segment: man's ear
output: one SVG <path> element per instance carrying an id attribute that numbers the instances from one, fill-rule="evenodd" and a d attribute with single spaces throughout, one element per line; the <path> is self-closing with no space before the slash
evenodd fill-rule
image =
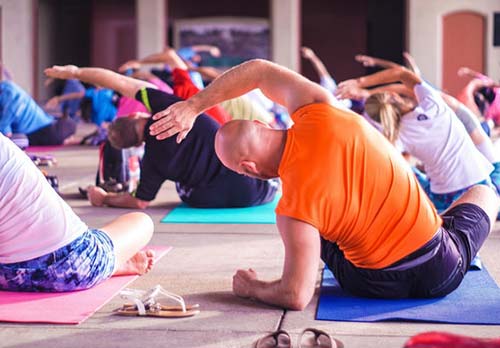
<path id="1" fill-rule="evenodd" d="M 256 162 L 244 160 L 240 162 L 240 167 L 244 169 L 246 171 L 244 172 L 258 174 L 256 166 Z"/>

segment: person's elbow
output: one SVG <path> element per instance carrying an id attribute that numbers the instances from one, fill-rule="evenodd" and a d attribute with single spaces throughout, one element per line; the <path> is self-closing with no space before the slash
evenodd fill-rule
<path id="1" fill-rule="evenodd" d="M 287 304 L 287 308 L 292 310 L 301 311 L 307 307 L 310 302 L 312 298 L 314 293 L 314 289 L 307 289 L 298 289 L 294 291 L 289 293 Z"/>
<path id="2" fill-rule="evenodd" d="M 400 66 L 394 68 L 399 81 L 403 82 L 406 86 L 413 88 L 413 86 L 417 84 L 422 83 L 422 79 L 413 72 L 405 67 Z"/>

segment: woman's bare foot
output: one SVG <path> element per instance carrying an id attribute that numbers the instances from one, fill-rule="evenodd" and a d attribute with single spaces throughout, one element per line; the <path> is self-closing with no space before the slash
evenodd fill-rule
<path id="1" fill-rule="evenodd" d="M 123 265 L 118 268 L 113 275 L 142 275 L 148 273 L 152 268 L 155 254 L 153 250 L 146 250 L 144 251 L 139 251 L 130 259 Z"/>

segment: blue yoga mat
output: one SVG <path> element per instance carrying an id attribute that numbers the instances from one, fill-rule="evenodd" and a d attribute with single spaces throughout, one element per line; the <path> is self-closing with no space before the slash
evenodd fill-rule
<path id="1" fill-rule="evenodd" d="M 200 223 L 237 224 L 272 224 L 276 223 L 274 211 L 278 202 L 280 197 L 276 196 L 272 202 L 262 205 L 243 208 L 193 208 L 183 203 L 176 207 L 161 220 L 162 223 Z"/>
<path id="2" fill-rule="evenodd" d="M 361 298 L 350 295 L 342 290 L 330 270 L 325 267 L 317 312 L 316 319 L 321 320 L 365 322 L 388 321 L 407 321 L 467 324 L 500 324 L 500 289 L 486 270 L 468 272 L 459 288 L 444 298 L 434 299 L 402 299 L 394 300 Z"/>

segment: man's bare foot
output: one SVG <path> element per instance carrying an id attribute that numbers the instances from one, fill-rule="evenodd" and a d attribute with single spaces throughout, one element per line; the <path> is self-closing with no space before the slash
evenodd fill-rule
<path id="1" fill-rule="evenodd" d="M 142 275 L 148 273 L 152 269 L 153 265 L 153 261 L 155 254 L 153 250 L 146 250 L 144 251 L 140 251 L 137 253 L 123 265 L 118 268 L 113 275 Z"/>

